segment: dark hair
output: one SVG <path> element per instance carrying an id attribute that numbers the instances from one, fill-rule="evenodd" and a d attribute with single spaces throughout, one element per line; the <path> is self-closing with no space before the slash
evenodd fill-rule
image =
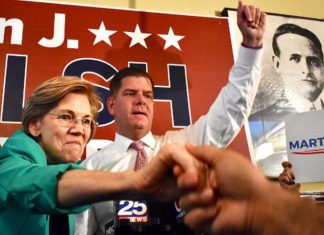
<path id="1" fill-rule="evenodd" d="M 23 110 L 22 119 L 22 124 L 24 131 L 30 134 L 29 128 L 29 124 L 33 121 L 39 120 L 45 116 L 52 108 L 56 107 L 60 100 L 62 100 L 67 94 L 71 93 L 75 93 L 84 94 L 88 97 L 92 113 L 94 120 L 96 120 L 98 111 L 100 107 L 100 101 L 94 90 L 94 86 L 90 83 L 77 77 L 69 76 L 63 76 L 59 77 L 55 77 L 46 81 L 38 86 L 33 92 L 29 98 Z M 92 138 L 95 132 L 96 127 L 93 125 L 90 138 Z"/>
<path id="2" fill-rule="evenodd" d="M 122 69 L 118 72 L 115 74 L 110 83 L 110 89 L 111 95 L 115 95 L 118 91 L 120 89 L 122 80 L 127 77 L 132 76 L 139 77 L 143 77 L 148 78 L 152 86 L 152 92 L 154 88 L 154 85 L 152 77 L 145 71 L 139 68 L 133 67 L 128 67 Z"/>
<path id="3" fill-rule="evenodd" d="M 321 59 L 322 63 L 323 61 L 323 57 L 322 46 L 320 41 L 314 33 L 307 29 L 294 24 L 290 24 L 286 23 L 288 24 L 283 24 L 281 25 L 277 28 L 273 37 L 272 45 L 273 49 L 275 55 L 279 57 L 280 55 L 280 50 L 277 42 L 277 38 L 282 35 L 287 34 L 296 34 L 307 38 L 314 43 L 314 44 L 319 51 L 319 52 Z"/>

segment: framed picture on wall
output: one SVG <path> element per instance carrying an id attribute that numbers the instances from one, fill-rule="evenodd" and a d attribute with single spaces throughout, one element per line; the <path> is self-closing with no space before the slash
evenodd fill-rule
<path id="1" fill-rule="evenodd" d="M 261 79 L 251 113 L 245 126 L 252 161 L 263 171 L 266 176 L 276 178 L 282 171 L 281 163 L 287 159 L 285 128 L 284 120 L 286 116 L 293 113 L 306 112 L 324 108 L 324 93 L 323 89 L 324 79 L 323 57 L 324 29 L 324 20 L 286 15 L 267 13 L 267 22 L 266 31 L 264 39 L 264 51 L 261 62 L 262 64 Z M 237 56 L 237 50 L 241 42 L 242 38 L 236 23 L 236 9 L 226 8 L 222 12 L 223 16 L 228 16 L 230 25 L 231 39 L 233 47 L 233 54 Z"/>

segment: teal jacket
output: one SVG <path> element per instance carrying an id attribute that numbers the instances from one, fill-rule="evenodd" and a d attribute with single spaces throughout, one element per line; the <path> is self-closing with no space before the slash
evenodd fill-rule
<path id="1" fill-rule="evenodd" d="M 8 139 L 0 150 L 0 233 L 7 235 L 25 234 L 30 235 L 43 235 L 48 234 L 48 222 L 49 214 L 58 213 L 69 213 L 67 214 L 79 213 L 88 208 L 88 206 L 79 207 L 69 210 L 57 208 L 56 196 L 57 194 L 57 180 L 60 175 L 70 169 L 83 169 L 80 165 L 74 164 L 47 165 L 45 154 L 39 144 L 32 138 L 22 131 L 17 131 Z M 70 218 L 70 234 L 73 234 L 73 222 Z"/>

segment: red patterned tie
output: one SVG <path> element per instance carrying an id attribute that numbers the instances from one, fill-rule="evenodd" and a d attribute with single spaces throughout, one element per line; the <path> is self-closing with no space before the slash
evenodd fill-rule
<path id="1" fill-rule="evenodd" d="M 148 162 L 147 155 L 144 149 L 144 145 L 142 141 L 139 140 L 134 142 L 130 145 L 130 148 L 135 149 L 137 151 L 137 155 L 134 169 L 135 171 L 140 169 L 144 167 L 147 163 Z"/>

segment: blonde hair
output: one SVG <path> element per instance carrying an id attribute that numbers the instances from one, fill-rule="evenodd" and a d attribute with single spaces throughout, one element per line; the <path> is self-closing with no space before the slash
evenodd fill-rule
<path id="1" fill-rule="evenodd" d="M 94 119 L 97 120 L 97 114 L 100 107 L 100 102 L 98 97 L 94 91 L 94 86 L 90 83 L 78 77 L 72 76 L 58 76 L 60 77 L 55 77 L 48 80 L 43 83 L 36 88 L 28 99 L 23 111 L 22 116 L 22 124 L 24 131 L 30 134 L 29 130 L 29 126 L 31 122 L 42 119 L 50 110 L 57 106 L 61 99 L 63 99 L 67 94 L 72 93 L 77 93 L 84 94 L 88 97 L 91 108 L 91 113 Z M 96 127 L 92 126 L 90 139 L 94 136 Z"/>

